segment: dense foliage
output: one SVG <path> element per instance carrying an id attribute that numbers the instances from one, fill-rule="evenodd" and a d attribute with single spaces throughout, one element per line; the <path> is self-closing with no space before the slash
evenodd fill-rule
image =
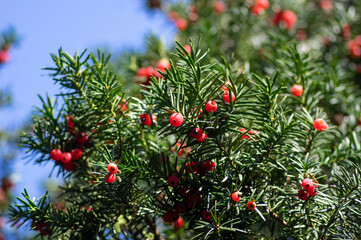
<path id="1" fill-rule="evenodd" d="M 26 190 L 11 209 L 13 224 L 24 224 L 44 236 L 74 239 L 292 239 L 357 239 L 361 234 L 361 204 L 360 105 L 360 94 L 357 71 L 361 52 L 360 37 L 351 30 L 360 19 L 358 3 L 350 1 L 335 3 L 328 0 L 314 1 L 200 1 L 158 4 L 154 7 L 166 11 L 179 30 L 176 45 L 169 49 L 153 35 L 148 38 L 148 50 L 144 53 L 122 54 L 117 61 L 109 63 L 110 57 L 100 52 L 93 54 L 85 51 L 71 55 L 60 49 L 57 54 L 51 54 L 55 66 L 46 69 L 61 90 L 54 101 L 48 96 L 41 98 L 43 104 L 33 118 L 33 132 L 24 133 L 21 142 L 36 163 L 54 161 L 54 171 L 65 178 L 60 200 L 65 204 L 60 207 L 45 195 L 37 200 L 30 199 Z"/>

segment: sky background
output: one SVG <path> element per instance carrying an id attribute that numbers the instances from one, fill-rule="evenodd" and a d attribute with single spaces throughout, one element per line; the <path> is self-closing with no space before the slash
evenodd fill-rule
<path id="1" fill-rule="evenodd" d="M 117 52 L 128 49 L 143 49 L 145 44 L 145 36 L 152 31 L 164 38 L 167 42 L 171 42 L 175 34 L 175 30 L 171 23 L 167 20 L 165 14 L 157 11 L 148 12 L 144 0 L 108 0 L 104 1 L 94 0 L 66 0 L 60 1 L 38 0 L 33 1 L 25 0 L 0 0 L 1 11 L 0 18 L 0 33 L 11 25 L 15 28 L 17 33 L 21 38 L 19 46 L 11 50 L 11 61 L 0 69 L 0 88 L 9 88 L 13 95 L 13 102 L 12 106 L 0 112 L 0 128 L 15 129 L 31 118 L 31 111 L 40 104 L 37 94 L 44 96 L 47 92 L 51 97 L 57 93 L 59 87 L 54 85 L 52 80 L 42 68 L 53 66 L 49 53 L 55 53 L 60 47 L 71 54 L 86 49 L 93 50 L 105 48 L 113 52 Z M 23 188 L 27 189 L 31 197 L 40 197 L 44 192 L 42 187 L 44 180 L 48 177 L 52 167 L 50 163 L 44 166 L 25 164 L 26 160 L 21 160 L 24 156 L 23 150 L 15 163 L 16 180 L 15 195 L 19 196 Z"/>

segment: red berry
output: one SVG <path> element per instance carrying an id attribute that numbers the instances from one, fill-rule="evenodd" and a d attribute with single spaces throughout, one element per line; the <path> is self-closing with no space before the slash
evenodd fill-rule
<path id="1" fill-rule="evenodd" d="M 293 28 L 293 27 L 297 21 L 297 17 L 295 13 L 294 12 L 289 10 L 284 10 L 286 11 L 280 11 L 276 13 L 273 19 L 273 23 L 276 25 L 278 25 L 282 22 L 283 24 L 284 22 L 285 28 L 289 30 Z"/>
<path id="2" fill-rule="evenodd" d="M 191 49 L 190 45 L 186 44 L 188 45 L 184 45 L 183 47 L 189 55 L 190 53 L 191 55 Z"/>
<path id="3" fill-rule="evenodd" d="M 181 202 L 177 203 L 175 210 L 180 214 L 185 212 L 187 210 L 186 206 L 184 202 Z"/>
<path id="4" fill-rule="evenodd" d="M 176 221 L 174 221 L 174 229 L 177 230 L 178 230 L 184 227 L 184 220 L 180 215 Z"/>
<path id="5" fill-rule="evenodd" d="M 70 172 L 74 170 L 75 166 L 74 162 L 70 161 L 65 163 L 64 163 L 63 167 L 66 171 Z"/>
<path id="6" fill-rule="evenodd" d="M 244 135 L 240 138 L 243 139 L 247 139 L 251 138 L 251 135 L 254 139 L 258 139 L 257 138 L 252 136 L 252 135 L 258 134 L 258 131 L 254 130 L 252 130 L 252 129 L 247 132 L 248 131 L 244 128 L 240 128 L 239 130 L 242 134 L 246 132 L 248 133 Z"/>
<path id="7" fill-rule="evenodd" d="M 229 92 L 230 91 L 225 91 L 223 95 L 223 100 L 228 103 L 230 103 Z M 234 102 L 235 98 L 235 96 L 232 92 L 231 94 L 232 98 L 232 102 Z"/>
<path id="8" fill-rule="evenodd" d="M 251 10 L 253 15 L 257 16 L 263 13 L 264 12 L 264 8 L 263 7 L 258 5 L 253 5 L 255 6 L 252 6 Z"/>
<path id="9" fill-rule="evenodd" d="M 0 50 L 0 64 L 5 63 L 10 61 L 10 56 L 9 51 L 5 50 Z"/>
<path id="10" fill-rule="evenodd" d="M 202 214 L 202 218 L 206 221 L 212 220 L 211 219 L 211 215 L 209 211 L 205 210 L 203 210 L 201 216 Z"/>
<path id="11" fill-rule="evenodd" d="M 256 207 L 256 203 L 254 201 L 251 201 L 247 202 L 247 208 L 250 210 L 254 210 Z"/>
<path id="12" fill-rule="evenodd" d="M 108 173 L 110 174 L 106 174 L 104 178 L 104 180 L 108 182 L 109 183 L 113 183 L 116 179 L 116 175 L 112 173 Z"/>
<path id="13" fill-rule="evenodd" d="M 76 142 L 79 144 L 84 144 L 87 140 L 88 139 L 87 135 L 83 132 L 78 132 L 76 136 Z"/>
<path id="14" fill-rule="evenodd" d="M 61 161 L 64 163 L 70 162 L 71 160 L 71 153 L 67 152 L 63 153 L 62 156 Z"/>
<path id="15" fill-rule="evenodd" d="M 226 81 L 224 85 L 220 88 L 222 88 L 222 90 L 227 91 L 229 91 L 228 86 L 231 86 L 231 82 L 227 81 Z"/>
<path id="16" fill-rule="evenodd" d="M 72 116 L 67 116 L 66 118 L 67 126 L 67 130 L 71 133 L 75 133 L 74 126 L 74 121 L 73 123 L 74 117 Z"/>
<path id="17" fill-rule="evenodd" d="M 303 87 L 299 85 L 294 85 L 293 87 L 292 85 L 291 91 L 292 95 L 294 95 L 296 97 L 300 97 L 302 95 L 303 91 Z"/>
<path id="18" fill-rule="evenodd" d="M 206 111 L 210 113 L 210 112 L 214 112 L 213 113 L 217 110 L 217 103 L 214 101 L 208 101 L 205 106 Z"/>
<path id="19" fill-rule="evenodd" d="M 149 85 L 151 78 L 155 71 L 153 67 L 149 66 L 144 68 L 139 68 L 135 79 L 135 82 L 139 84 Z"/>
<path id="20" fill-rule="evenodd" d="M 107 168 L 109 172 L 109 173 L 113 174 L 117 172 L 118 170 L 118 166 L 114 163 L 109 163 L 107 167 Z"/>
<path id="21" fill-rule="evenodd" d="M 145 114 L 141 114 L 140 117 L 141 124 L 149 126 L 152 126 L 152 121 L 149 114 L 143 113 Z"/>
<path id="22" fill-rule="evenodd" d="M 196 139 L 198 143 L 199 142 L 205 142 L 206 140 L 206 138 L 208 138 L 207 134 L 203 133 L 202 136 Z"/>
<path id="23" fill-rule="evenodd" d="M 313 183 L 311 179 L 307 178 L 305 178 L 302 182 L 302 186 L 304 189 L 308 191 L 313 187 Z"/>
<path id="24" fill-rule="evenodd" d="M 314 128 L 319 131 L 326 130 L 328 129 L 328 124 L 322 119 L 321 118 L 317 118 L 317 120 L 316 118 L 313 124 Z"/>
<path id="25" fill-rule="evenodd" d="M 241 197 L 241 192 L 237 191 L 236 190 L 233 194 L 232 192 L 231 198 L 232 196 L 233 201 L 237 202 L 240 201 Z"/>
<path id="26" fill-rule="evenodd" d="M 165 69 L 170 69 L 171 67 L 170 63 L 168 59 L 165 58 L 160 60 L 157 63 L 157 70 L 162 71 L 160 72 L 165 72 Z"/>
<path id="27" fill-rule="evenodd" d="M 266 9 L 269 7 L 269 3 L 268 0 L 256 0 L 255 5 L 256 5 L 265 9 Z"/>
<path id="28" fill-rule="evenodd" d="M 60 149 L 53 149 L 50 153 L 50 158 L 55 161 L 61 160 L 62 158 L 62 153 Z"/>
<path id="29" fill-rule="evenodd" d="M 218 1 L 214 3 L 213 8 L 216 15 L 220 15 L 224 13 L 226 9 L 226 5 L 222 2 L 220 1 Z"/>
<path id="30" fill-rule="evenodd" d="M 182 125 L 184 119 L 182 114 L 180 113 L 173 113 L 170 118 L 170 124 L 174 127 L 178 127 Z"/>
<path id="31" fill-rule="evenodd" d="M 82 157 L 83 151 L 81 149 L 75 148 L 77 149 L 73 149 L 71 152 L 71 156 L 72 160 L 76 160 L 75 161 L 80 159 Z"/>
<path id="32" fill-rule="evenodd" d="M 187 29 L 188 25 L 187 20 L 186 20 L 182 18 L 178 18 L 175 23 L 177 28 L 181 31 L 183 31 Z"/>
<path id="33" fill-rule="evenodd" d="M 328 12 L 332 10 L 333 6 L 332 2 L 329 0 L 321 0 L 320 2 L 320 6 L 324 11 Z"/>
<path id="34" fill-rule="evenodd" d="M 302 200 L 307 200 L 309 198 L 309 194 L 306 190 L 302 189 L 300 190 L 299 190 L 298 194 L 298 198 Z"/>
<path id="35" fill-rule="evenodd" d="M 292 29 L 296 22 L 297 22 L 297 18 L 296 14 L 293 11 L 287 10 L 283 12 L 282 16 L 282 20 L 284 23 L 287 30 L 288 28 L 288 30 Z"/>
<path id="36" fill-rule="evenodd" d="M 178 186 L 179 184 L 179 179 L 178 177 L 173 175 L 174 176 L 170 176 L 168 179 L 168 185 L 174 188 Z"/>
<path id="37" fill-rule="evenodd" d="M 196 139 L 202 137 L 203 134 L 203 130 L 200 128 L 194 128 L 191 132 L 191 136 Z"/>
<path id="38" fill-rule="evenodd" d="M 317 194 L 317 187 L 314 185 L 307 190 L 310 196 L 316 196 Z"/>

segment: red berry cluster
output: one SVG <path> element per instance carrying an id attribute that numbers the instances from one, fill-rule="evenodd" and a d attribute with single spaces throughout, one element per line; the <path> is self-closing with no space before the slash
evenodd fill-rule
<path id="1" fill-rule="evenodd" d="M 118 166 L 114 163 L 109 163 L 107 167 L 107 168 L 109 172 L 109 173 L 105 175 L 104 180 L 108 183 L 113 183 L 116 179 L 116 174 L 118 171 Z"/>
<path id="2" fill-rule="evenodd" d="M 162 59 L 157 62 L 156 68 L 154 68 L 151 66 L 139 68 L 135 79 L 135 82 L 139 84 L 149 85 L 150 84 L 151 76 L 153 76 L 157 78 L 161 78 L 163 76 L 157 71 L 163 72 L 163 74 L 166 70 L 171 68 L 170 63 L 168 59 Z"/>
<path id="3" fill-rule="evenodd" d="M 276 12 L 272 20 L 275 25 L 278 26 L 282 24 L 287 30 L 291 30 L 293 28 L 297 21 L 297 17 L 295 13 L 293 11 L 289 10 L 283 10 Z"/>
<path id="4" fill-rule="evenodd" d="M 255 0 L 255 1 L 254 5 L 253 5 L 251 10 L 253 14 L 257 16 L 261 14 L 269 7 L 269 3 L 268 0 Z"/>
<path id="5" fill-rule="evenodd" d="M 235 96 L 232 91 L 231 94 L 228 92 L 230 92 L 229 90 L 229 86 L 231 86 L 231 83 L 227 81 L 225 84 L 225 85 L 222 86 L 222 90 L 224 90 L 223 96 L 223 100 L 227 103 L 230 103 L 230 97 L 231 95 L 232 101 L 233 103 L 235 100 Z"/>
<path id="6" fill-rule="evenodd" d="M 298 198 L 302 200 L 306 200 L 310 197 L 308 196 L 316 196 L 317 194 L 317 185 L 315 185 L 311 179 L 307 178 L 306 178 L 302 181 L 302 185 L 303 189 L 299 190 L 298 194 Z"/>
<path id="7" fill-rule="evenodd" d="M 83 155 L 83 151 L 85 147 L 92 147 L 92 139 L 88 138 L 87 134 L 83 132 L 79 132 L 75 134 L 74 121 L 74 117 L 70 116 L 67 116 L 66 119 L 67 131 L 70 133 L 75 135 L 75 141 L 67 141 L 67 145 L 62 148 L 68 150 L 66 151 L 62 150 L 58 148 L 52 149 L 50 153 L 50 158 L 59 164 L 62 165 L 65 170 L 70 172 L 74 170 L 76 162 L 81 159 Z"/>

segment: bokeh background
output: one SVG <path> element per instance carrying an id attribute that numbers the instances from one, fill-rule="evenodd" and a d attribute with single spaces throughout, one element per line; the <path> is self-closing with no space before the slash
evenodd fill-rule
<path id="1" fill-rule="evenodd" d="M 93 0 L 77 0 L 51 1 L 45 0 L 29 1 L 25 0 L 9 1 L 2 0 L 0 5 L 2 10 L 0 16 L 0 32 L 13 27 L 20 39 L 18 46 L 11 49 L 11 61 L 0 67 L 0 89 L 6 88 L 12 95 L 14 103 L 0 112 L 0 128 L 13 131 L 22 127 L 31 120 L 31 114 L 35 106 L 41 105 L 37 94 L 54 96 L 58 90 L 58 86 L 54 85 L 52 80 L 42 68 L 52 66 L 50 53 L 54 53 L 61 47 L 66 51 L 72 54 L 77 51 L 82 52 L 85 48 L 94 51 L 100 49 L 115 53 L 119 53 L 123 51 L 142 50 L 145 46 L 145 36 L 153 32 L 162 38 L 165 42 L 170 43 L 174 37 L 176 30 L 174 26 L 161 11 L 148 11 L 144 0 L 109 0 L 105 1 Z M 45 166 L 26 164 L 25 153 L 23 149 L 18 149 L 18 154 L 12 165 L 12 172 L 11 179 L 15 184 L 13 191 L 15 196 L 19 196 L 25 187 L 28 191 L 31 197 L 39 198 L 44 192 L 44 184 L 49 178 L 49 174 L 53 166 L 49 164 Z M 56 173 L 50 177 L 55 181 L 61 181 L 56 179 Z"/>

